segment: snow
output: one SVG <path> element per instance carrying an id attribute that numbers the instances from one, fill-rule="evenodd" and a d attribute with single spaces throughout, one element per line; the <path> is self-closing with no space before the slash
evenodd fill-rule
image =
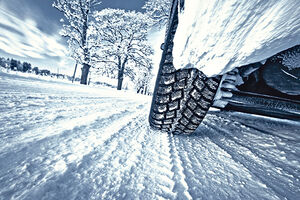
<path id="1" fill-rule="evenodd" d="M 152 97 L 103 87 L 96 88 L 55 81 L 44 80 L 0 72 L 0 199 L 152 199 L 297 199 L 300 194 L 300 133 L 300 121 L 284 120 L 232 112 L 211 111 L 194 135 L 188 137 L 173 135 L 151 130 L 147 122 Z"/>
<path id="2" fill-rule="evenodd" d="M 282 58 L 282 64 L 288 68 L 290 70 L 291 70 L 295 69 L 300 68 L 300 50 L 297 51 L 293 53 L 287 53 L 280 56 L 278 57 Z"/>
<path id="3" fill-rule="evenodd" d="M 208 76 L 212 76 L 228 72 L 237 67 L 248 64 L 261 61 L 279 52 L 294 46 L 300 44 L 300 1 L 291 0 L 253 1 L 243 1 L 233 0 L 225 1 L 185 0 L 185 9 L 183 13 L 179 14 L 179 23 L 174 41 L 174 48 L 173 52 L 174 58 L 174 64 L 176 68 L 186 68 L 195 67 L 202 71 Z"/>

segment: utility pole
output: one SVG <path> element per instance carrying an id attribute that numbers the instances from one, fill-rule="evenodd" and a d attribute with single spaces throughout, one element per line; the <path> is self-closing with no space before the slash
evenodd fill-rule
<path id="1" fill-rule="evenodd" d="M 72 84 L 74 81 L 75 77 L 78 63 L 78 61 L 76 61 L 75 67 L 72 79 Z"/>

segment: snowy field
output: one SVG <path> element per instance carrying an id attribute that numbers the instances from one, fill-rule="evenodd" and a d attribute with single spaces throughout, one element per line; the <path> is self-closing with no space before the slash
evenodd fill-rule
<path id="1" fill-rule="evenodd" d="M 217 112 L 210 112 L 195 134 L 189 137 L 168 135 L 168 134 L 150 130 L 147 121 L 151 98 L 104 88 L 96 88 L 18 76 L 0 72 L 0 199 L 85 199 L 233 199 L 300 199 L 300 122 L 255 116 L 241 113 Z"/>

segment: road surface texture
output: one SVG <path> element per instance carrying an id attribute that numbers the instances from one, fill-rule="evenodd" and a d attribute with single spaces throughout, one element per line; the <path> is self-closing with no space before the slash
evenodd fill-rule
<path id="1" fill-rule="evenodd" d="M 193 136 L 177 136 L 151 130 L 147 121 L 151 98 L 124 92 L 118 92 L 113 89 L 96 88 L 14 75 L 0 72 L 0 199 L 84 199 L 222 199 L 300 199 L 300 122 L 289 120 L 282 120 L 234 112 L 211 111 Z"/>

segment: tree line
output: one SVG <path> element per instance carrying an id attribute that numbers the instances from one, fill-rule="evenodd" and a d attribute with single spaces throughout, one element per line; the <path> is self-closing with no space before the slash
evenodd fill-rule
<path id="1" fill-rule="evenodd" d="M 9 58 L 6 59 L 2 57 L 0 59 L 0 66 L 6 68 L 11 68 L 9 69 L 17 71 L 26 72 L 32 70 L 31 64 L 27 62 L 23 62 L 23 64 L 21 61 L 13 59 L 9 59 Z"/>
<path id="2" fill-rule="evenodd" d="M 47 69 L 39 69 L 38 67 L 34 67 L 28 62 L 22 62 L 18 60 L 11 58 L 12 59 L 8 58 L 0 57 L 0 67 L 1 67 L 15 71 L 25 72 L 32 73 L 39 75 L 48 76 L 54 76 L 63 78 L 67 77 L 67 76 L 63 74 L 51 73 L 51 71 Z"/>
<path id="3" fill-rule="evenodd" d="M 98 0 L 55 0 L 53 6 L 64 14 L 64 19 L 61 19 L 62 25 L 61 35 L 67 38 L 69 49 L 69 55 L 78 63 L 82 65 L 81 72 L 81 84 L 87 84 L 89 71 L 93 68 L 98 74 L 105 75 L 118 80 L 117 89 L 121 91 L 124 78 L 126 77 L 135 83 L 137 90 L 146 90 L 149 86 L 152 75 L 153 64 L 151 57 L 153 54 L 153 50 L 148 42 L 147 37 L 150 29 L 158 24 L 163 27 L 167 19 L 171 0 L 147 0 L 144 6 L 146 13 L 107 8 L 101 10 L 97 9 L 102 2 Z"/>

